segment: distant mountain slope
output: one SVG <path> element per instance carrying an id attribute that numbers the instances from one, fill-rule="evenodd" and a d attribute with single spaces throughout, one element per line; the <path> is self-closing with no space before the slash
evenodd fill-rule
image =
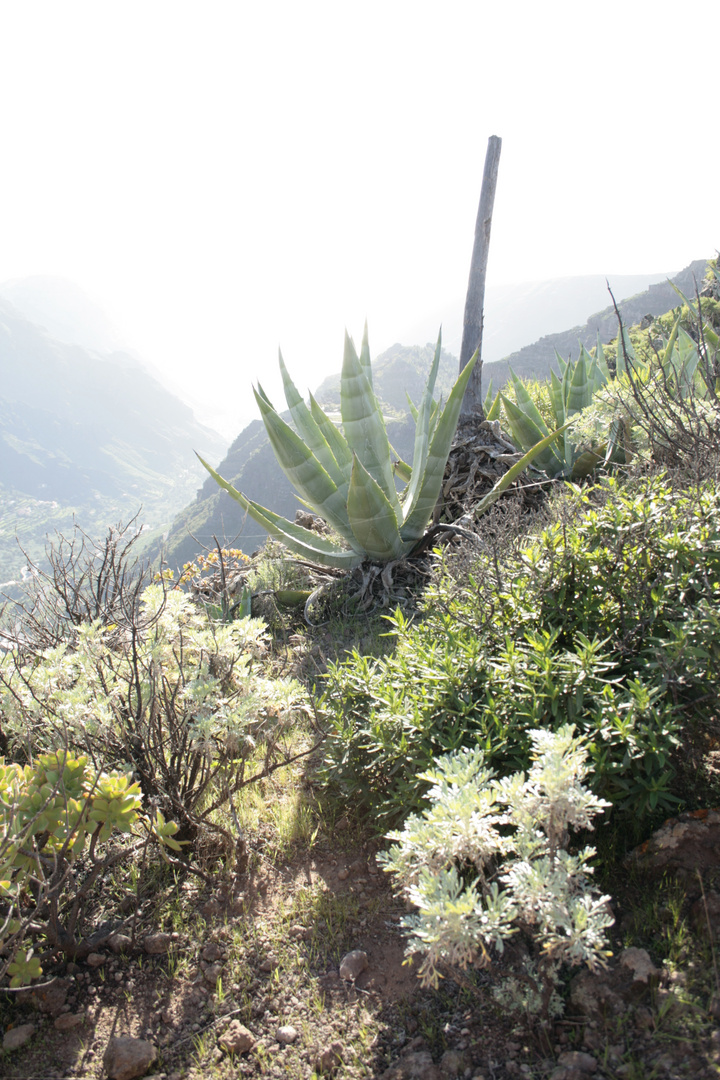
<path id="1" fill-rule="evenodd" d="M 208 477 L 193 502 L 174 521 L 163 552 L 172 568 L 192 559 L 200 545 L 213 546 L 213 537 L 233 543 L 248 553 L 261 546 L 267 534 L 243 513 L 240 507 Z M 433 357 L 433 344 L 422 346 L 404 346 L 396 343 L 373 362 L 373 380 L 376 394 L 388 418 L 388 434 L 391 444 L 405 460 L 411 461 L 414 426 L 408 417 L 406 391 L 417 404 Z M 252 499 L 291 519 L 301 504 L 276 461 L 261 421 L 254 421 L 239 434 L 218 469 L 222 476 Z M 555 360 L 555 347 L 564 356 L 578 354 L 578 339 L 588 347 L 594 346 L 599 331 L 602 341 L 611 341 L 617 333 L 617 323 L 612 306 L 590 318 L 586 324 L 560 334 L 549 335 L 500 362 L 484 364 L 483 384 L 486 389 L 492 376 L 495 391 L 509 378 L 509 362 L 519 375 L 546 379 Z M 620 303 L 623 320 L 630 326 L 648 313 L 661 314 L 679 303 L 675 291 L 665 281 Z M 445 397 L 457 376 L 457 359 L 451 352 L 443 350 L 437 391 Z M 315 395 L 329 412 L 339 409 L 339 374 L 325 379 Z M 693 290 L 693 273 L 700 281 L 705 271 L 705 261 L 700 259 L 674 278 L 683 290 Z M 533 287 L 533 295 L 546 291 Z M 522 324 L 522 311 L 516 318 Z M 563 307 L 557 299 L 555 309 Z"/>
<path id="2" fill-rule="evenodd" d="M 3 497 L 0 513 L 0 582 L 15 574 L 24 562 L 15 542 L 16 533 L 34 556 L 42 550 L 46 527 L 66 527 L 74 515 L 86 530 L 97 532 L 143 508 L 143 519 L 151 528 L 165 526 L 192 494 L 200 473 L 191 448 L 202 443 L 216 460 L 225 448 L 220 435 L 195 423 L 191 410 L 167 391 L 139 365 L 137 359 L 118 352 L 106 356 L 55 338 L 20 314 L 11 303 L 0 297 L 0 489 Z"/>
<path id="3" fill-rule="evenodd" d="M 590 313 L 605 307 L 608 298 L 606 277 L 602 275 L 583 275 L 488 287 L 485 298 L 485 320 L 483 346 L 485 363 L 495 362 L 543 336 L 564 331 L 567 327 L 582 324 Z M 429 314 L 406 329 L 401 336 L 401 341 L 426 341 L 435 339 L 439 324 L 443 329 L 443 342 L 450 353 L 460 354 L 464 305 L 462 297 L 457 302 Z M 611 275 L 609 279 L 616 299 L 621 300 L 648 289 L 654 283 L 667 281 L 668 274 Z"/>
<path id="4" fill-rule="evenodd" d="M 578 355 L 580 341 L 587 348 L 594 347 L 599 336 L 603 344 L 611 341 L 618 333 L 617 317 L 610 303 L 602 310 L 590 316 L 584 324 L 562 332 L 545 336 L 495 363 L 485 363 L 483 371 L 483 385 L 487 387 L 489 379 L 493 378 L 493 388 L 498 389 L 508 380 L 510 366 L 516 374 L 525 378 L 547 378 L 550 368 L 555 366 L 555 350 L 564 358 Z M 618 306 L 624 324 L 629 326 L 639 322 L 646 314 L 661 315 L 679 304 L 679 297 L 667 280 L 649 286 L 647 290 L 623 300 Z M 686 295 L 694 294 L 695 282 L 702 282 L 706 267 L 706 260 L 696 260 L 672 279 Z"/>

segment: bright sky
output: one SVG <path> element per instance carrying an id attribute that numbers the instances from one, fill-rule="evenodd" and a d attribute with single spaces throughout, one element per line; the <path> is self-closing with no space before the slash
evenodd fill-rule
<path id="1" fill-rule="evenodd" d="M 0 0 L 0 281 L 35 274 L 61 275 L 78 283 L 104 306 L 129 341 L 207 416 L 215 401 L 218 424 L 235 433 L 254 410 L 248 387 L 258 376 L 273 396 L 278 343 L 300 387 L 311 386 L 340 366 L 344 326 L 358 339 L 367 315 L 373 355 L 398 339 L 427 312 L 464 299 L 487 137 L 503 138 L 488 283 L 536 280 L 572 274 L 662 272 L 714 254 L 720 243 L 720 144 L 714 122 L 720 3 L 698 0 L 684 9 L 661 0 L 512 0 L 362 0 L 212 0 L 202 3 L 180 0 Z"/>

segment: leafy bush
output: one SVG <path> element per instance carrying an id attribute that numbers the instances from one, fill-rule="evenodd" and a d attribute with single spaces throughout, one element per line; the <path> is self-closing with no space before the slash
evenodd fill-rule
<path id="1" fill-rule="evenodd" d="M 427 788 L 415 780 L 442 754 L 464 747 L 480 747 L 488 764 L 504 774 L 528 767 L 531 729 L 557 730 L 570 720 L 588 740 L 593 789 L 637 822 L 645 815 L 675 807 L 673 755 L 682 726 L 710 715 L 720 687 L 720 496 L 713 486 L 678 493 L 661 476 L 624 487 L 611 478 L 589 493 L 569 488 L 558 520 L 514 557 L 494 565 L 492 555 L 482 555 L 471 576 L 459 584 L 447 572 L 425 596 L 422 621 L 411 626 L 400 612 L 390 620 L 397 644 L 393 654 L 376 661 L 356 655 L 330 669 L 322 704 L 332 723 L 322 776 L 332 792 L 357 810 L 371 812 L 382 828 L 421 804 Z"/>
<path id="2" fill-rule="evenodd" d="M 51 953 L 56 949 L 75 959 L 100 947 L 110 934 L 102 932 L 89 941 L 77 938 L 84 907 L 91 889 L 116 863 L 133 857 L 150 839 L 177 852 L 181 846 L 174 838 L 179 828 L 152 807 L 143 810 L 140 789 L 126 774 L 98 772 L 83 758 L 61 752 L 39 755 L 31 765 L 0 764 L 0 978 L 9 973 L 12 987 L 24 986 L 42 975 L 41 957 L 35 953 L 35 940 L 42 936 Z M 107 846 L 114 832 L 132 834 L 135 843 Z M 84 856 L 85 865 L 81 883 L 72 870 Z"/>
<path id="3" fill-rule="evenodd" d="M 592 829 L 592 818 L 606 806 L 582 784 L 587 774 L 586 753 L 571 724 L 552 734 L 541 730 L 529 731 L 534 761 L 528 772 L 497 780 L 480 751 L 464 749 L 443 757 L 420 778 L 433 785 L 428 794 L 430 806 L 422 815 L 411 815 L 402 831 L 389 834 L 394 844 L 382 859 L 418 912 L 402 919 L 409 936 L 407 954 L 425 953 L 419 974 L 424 984 L 438 987 L 440 963 L 484 967 L 506 952 L 506 944 L 520 936 L 528 954 L 499 989 L 504 1003 L 546 1016 L 563 1012 L 557 989 L 562 964 L 602 966 L 608 953 L 604 930 L 614 921 L 607 908 L 608 896 L 598 896 L 588 883 L 594 849 L 587 847 L 575 854 L 568 853 L 568 829 Z"/>
<path id="4" fill-rule="evenodd" d="M 186 594 L 158 582 L 143 590 L 137 608 L 115 613 L 123 621 L 106 624 L 100 619 L 67 628 L 64 641 L 40 650 L 24 639 L 0 658 L 0 707 L 1 731 L 7 755 L 18 761 L 31 761 L 37 753 L 63 750 L 88 755 L 104 767 L 133 772 L 147 806 L 152 803 L 180 825 L 180 839 L 193 841 L 209 829 L 223 837 L 227 847 L 237 840 L 217 821 L 217 812 L 230 810 L 234 793 L 256 776 L 246 768 L 260 748 L 265 760 L 258 768 L 266 774 L 286 759 L 284 740 L 305 699 L 299 685 L 288 680 L 266 678 L 258 668 L 265 626 L 256 618 L 221 624 L 211 622 Z"/>

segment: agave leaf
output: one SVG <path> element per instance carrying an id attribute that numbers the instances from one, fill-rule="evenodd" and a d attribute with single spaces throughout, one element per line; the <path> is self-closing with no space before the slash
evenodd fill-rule
<path id="1" fill-rule="evenodd" d="M 406 397 L 408 404 L 410 413 L 414 422 L 417 422 L 418 413 L 418 409 L 414 404 L 408 392 L 406 390 Z"/>
<path id="2" fill-rule="evenodd" d="M 492 394 L 493 382 L 492 377 L 489 382 L 486 394 L 483 403 L 483 411 L 487 420 L 487 415 L 495 399 Z"/>
<path id="3" fill-rule="evenodd" d="M 451 391 L 446 404 L 432 434 L 422 481 L 416 492 L 414 502 L 406 501 L 404 509 L 405 519 L 400 529 L 403 540 L 414 541 L 422 536 L 435 506 L 441 490 L 444 471 L 457 425 L 464 392 L 478 358 L 477 350 L 473 356 L 459 375 Z"/>
<path id="4" fill-rule="evenodd" d="M 624 325 L 621 326 L 617 341 L 616 369 L 617 375 L 626 374 L 630 375 L 632 371 L 638 368 L 637 359 L 627 330 Z"/>
<path id="5" fill-rule="evenodd" d="M 343 435 L 335 424 L 327 415 L 311 394 L 309 396 L 311 413 L 330 448 L 336 461 L 342 472 L 345 481 L 349 483 L 352 464 L 352 453 Z"/>
<path id="6" fill-rule="evenodd" d="M 565 361 L 563 357 L 560 354 L 556 348 L 555 351 L 555 357 L 559 367 L 561 380 L 564 377 L 565 371 L 568 365 L 568 361 Z"/>
<path id="7" fill-rule="evenodd" d="M 554 475 L 565 468 L 564 462 L 555 451 L 551 445 L 555 440 L 545 441 L 547 437 L 537 426 L 518 406 L 503 395 L 503 402 L 506 414 L 515 442 L 522 448 L 534 448 L 543 444 L 534 459 L 538 467 L 550 475 Z"/>
<path id="8" fill-rule="evenodd" d="M 542 439 L 526 452 L 520 460 L 511 467 L 492 489 L 480 502 L 475 509 L 475 514 L 479 515 L 486 512 L 507 488 L 513 483 L 515 479 L 562 435 L 569 426 L 569 422 Z"/>
<path id="9" fill-rule="evenodd" d="M 565 408 L 562 390 L 562 385 L 555 372 L 551 370 L 550 376 L 549 395 L 557 428 L 566 422 Z"/>
<path id="10" fill-rule="evenodd" d="M 500 417 L 502 401 L 500 391 L 498 391 L 495 396 L 493 401 L 489 409 L 486 413 L 486 420 L 490 422 Z"/>
<path id="11" fill-rule="evenodd" d="M 412 467 L 396 455 L 393 463 L 394 473 L 403 483 L 407 484 L 411 480 L 412 474 Z"/>
<path id="12" fill-rule="evenodd" d="M 605 357 L 603 348 L 598 332 L 595 355 L 596 364 L 604 380 L 601 385 L 605 385 L 610 380 L 610 374 Z M 596 389 L 600 388 L 598 385 Z"/>
<path id="13" fill-rule="evenodd" d="M 279 362 L 286 400 L 293 420 L 305 444 L 340 489 L 346 484 L 347 480 L 342 471 L 323 432 L 297 389 L 288 372 L 281 353 L 279 350 Z"/>
<path id="14" fill-rule="evenodd" d="M 590 359 L 585 349 L 581 348 L 580 354 L 574 368 L 565 400 L 566 417 L 568 417 L 588 406 L 592 399 L 593 387 L 588 377 L 586 358 Z"/>
<path id="15" fill-rule="evenodd" d="M 243 507 L 252 519 L 274 537 L 305 558 L 323 565 L 344 569 L 359 565 L 363 557 L 361 553 L 343 550 L 326 538 L 292 522 L 255 502 L 249 499 L 229 483 L 201 457 L 197 455 L 202 464 L 220 487 L 227 491 L 229 495 Z"/>
<path id="16" fill-rule="evenodd" d="M 573 459 L 570 470 L 570 478 L 574 480 L 583 479 L 592 473 L 596 467 L 598 463 L 604 459 L 606 452 L 606 448 L 605 444 L 601 444 L 596 447 L 584 451 Z"/>
<path id="17" fill-rule="evenodd" d="M 543 437 L 550 433 L 548 428 L 533 399 L 527 389 L 522 382 L 510 368 L 510 373 L 515 388 L 517 405 L 527 417 L 533 421 L 540 433 L 540 437 Z"/>
<path id="18" fill-rule="evenodd" d="M 373 379 L 368 337 L 368 327 L 366 322 L 364 328 L 363 337 L 361 345 L 361 350 L 359 356 L 359 362 L 367 378 L 371 388 L 373 387 Z"/>
<path id="19" fill-rule="evenodd" d="M 394 509 L 398 523 L 402 514 L 393 477 L 390 447 L 383 419 L 370 383 L 349 337 L 346 333 L 344 358 L 341 382 L 341 409 L 344 433 L 347 444 L 379 486 Z"/>
<path id="20" fill-rule="evenodd" d="M 678 332 L 682 315 L 678 315 L 675 321 L 669 338 L 661 358 L 661 362 L 664 370 L 667 370 L 668 365 L 672 364 L 675 350 L 675 344 L 677 340 Z"/>
<path id="21" fill-rule="evenodd" d="M 290 481 L 303 498 L 342 536 L 352 545 L 354 536 L 348 525 L 345 507 L 345 496 L 296 432 L 256 393 L 256 397 L 269 438 L 279 464 Z"/>
<path id="22" fill-rule="evenodd" d="M 433 403 L 433 392 L 439 366 L 441 351 L 441 333 L 439 333 L 433 361 L 428 379 L 423 394 L 416 422 L 412 470 L 411 476 L 403 507 L 403 512 L 407 517 L 412 513 L 417 502 L 418 494 L 424 480 L 430 445 L 430 436 L 429 429 Z"/>
<path id="23" fill-rule="evenodd" d="M 674 282 L 670 281 L 671 286 L 678 295 L 683 300 L 684 304 L 688 307 L 689 311 L 697 317 L 697 310 L 694 304 L 694 302 L 687 298 L 683 292 Z"/>
<path id="24" fill-rule="evenodd" d="M 400 557 L 403 553 L 404 548 L 398 529 L 397 519 L 394 508 L 381 488 L 359 460 L 355 456 L 348 493 L 347 508 L 349 521 L 358 546 L 371 560 L 384 561 Z"/>

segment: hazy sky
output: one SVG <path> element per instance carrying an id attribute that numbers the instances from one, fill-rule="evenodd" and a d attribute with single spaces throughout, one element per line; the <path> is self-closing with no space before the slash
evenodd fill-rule
<path id="1" fill-rule="evenodd" d="M 496 283 L 585 274 L 674 271 L 720 247 L 720 145 L 714 121 L 720 3 L 698 0 L 684 9 L 658 1 L 481 0 L 325 2 L 110 0 L 0 0 L 0 281 L 35 274 L 58 274 L 77 282 L 106 308 L 128 339 L 207 415 L 208 401 L 218 399 L 230 428 L 250 414 L 249 384 L 259 376 L 274 394 L 277 344 L 303 388 L 339 366 L 345 325 L 358 338 L 367 315 L 374 354 L 398 339 L 425 314 L 464 297 L 485 151 L 490 134 L 503 137 L 488 279 Z"/>

